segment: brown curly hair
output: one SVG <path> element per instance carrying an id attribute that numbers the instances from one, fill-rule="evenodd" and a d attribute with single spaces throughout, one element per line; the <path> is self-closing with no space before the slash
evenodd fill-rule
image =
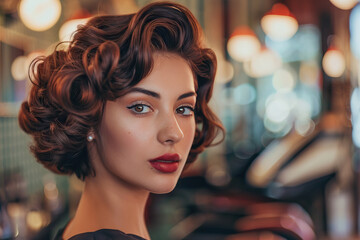
<path id="1" fill-rule="evenodd" d="M 195 116 L 197 127 L 193 144 L 186 163 L 193 162 L 199 153 L 212 143 L 218 132 L 224 130 L 219 120 L 209 107 L 208 103 L 211 98 L 216 70 L 216 57 L 212 50 L 202 47 L 201 29 L 195 18 L 188 9 L 178 4 L 161 2 L 147 5 L 135 14 L 116 16 L 98 16 L 93 18 L 85 25 L 78 29 L 67 51 L 56 49 L 51 55 L 37 59 L 32 65 L 33 76 L 31 80 L 33 84 L 28 100 L 23 102 L 19 114 L 19 121 L 20 127 L 34 138 L 34 144 L 30 147 L 37 160 L 49 169 L 57 173 L 71 174 L 75 173 L 81 180 L 94 172 L 89 160 L 86 137 L 91 129 L 97 129 L 102 118 L 103 109 L 106 101 L 112 101 L 121 96 L 130 88 L 134 86 L 151 72 L 153 65 L 153 53 L 158 52 L 169 52 L 177 54 L 186 60 L 194 73 L 197 96 L 197 101 L 195 109 Z"/>

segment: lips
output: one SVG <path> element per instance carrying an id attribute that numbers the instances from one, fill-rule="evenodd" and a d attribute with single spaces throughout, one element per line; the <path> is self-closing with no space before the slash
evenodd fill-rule
<path id="1" fill-rule="evenodd" d="M 165 173 L 172 173 L 176 171 L 178 169 L 180 160 L 180 156 L 177 154 L 165 154 L 161 156 L 156 158 L 149 161 L 152 167 L 160 172 Z"/>

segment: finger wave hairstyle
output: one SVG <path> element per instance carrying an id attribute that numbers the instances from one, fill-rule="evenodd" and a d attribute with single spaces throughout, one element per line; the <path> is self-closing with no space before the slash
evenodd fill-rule
<path id="1" fill-rule="evenodd" d="M 98 16 L 91 19 L 86 25 L 79 27 L 67 51 L 56 49 L 51 55 L 39 58 L 32 64 L 32 86 L 28 100 L 23 102 L 19 114 L 19 125 L 27 133 L 33 136 L 34 142 L 30 148 L 39 162 L 49 169 L 56 173 L 69 174 L 75 173 L 79 179 L 83 179 L 90 174 L 95 174 L 88 155 L 86 138 L 91 129 L 98 129 L 106 101 L 112 101 L 121 96 L 150 73 L 153 66 L 153 53 L 158 52 L 167 52 L 177 54 L 186 60 L 193 71 L 197 96 L 197 101 L 195 109 L 195 118 L 197 125 L 194 141 L 187 162 L 191 164 L 207 145 L 211 145 L 218 132 L 224 133 L 224 129 L 215 114 L 210 110 L 208 103 L 211 98 L 216 70 L 216 57 L 212 50 L 202 47 L 201 29 L 195 18 L 189 10 L 179 4 L 162 2 L 148 5 L 135 14 L 116 16 Z"/>

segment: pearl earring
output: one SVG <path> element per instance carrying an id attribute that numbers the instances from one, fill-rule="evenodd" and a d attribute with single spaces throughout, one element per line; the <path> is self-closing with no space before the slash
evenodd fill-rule
<path id="1" fill-rule="evenodd" d="M 87 137 L 88 142 L 89 142 L 93 141 L 94 137 L 92 134 L 89 134 Z"/>

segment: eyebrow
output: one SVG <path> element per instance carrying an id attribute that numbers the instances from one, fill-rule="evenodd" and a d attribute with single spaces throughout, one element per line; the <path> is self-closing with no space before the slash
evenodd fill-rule
<path id="1" fill-rule="evenodd" d="M 149 96 L 159 99 L 161 98 L 160 94 L 156 92 L 142 88 L 136 87 L 132 88 L 126 93 L 139 92 Z M 196 98 L 196 93 L 192 91 L 183 94 L 178 97 L 177 100 L 180 100 L 188 97 L 195 96 Z"/>

